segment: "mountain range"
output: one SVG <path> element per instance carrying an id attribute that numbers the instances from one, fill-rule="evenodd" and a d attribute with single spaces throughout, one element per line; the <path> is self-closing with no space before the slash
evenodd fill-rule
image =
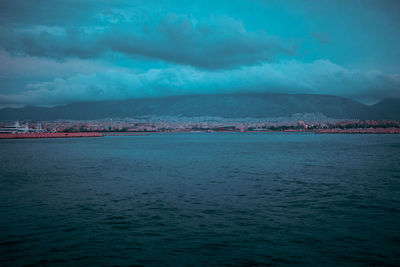
<path id="1" fill-rule="evenodd" d="M 289 116 L 296 113 L 321 113 L 330 118 L 345 119 L 375 119 L 400 120 L 400 98 L 387 99 L 373 105 L 366 105 L 351 99 L 332 95 L 296 94 L 278 94 L 248 93 L 246 94 L 199 95 L 171 96 L 167 97 L 95 102 L 79 102 L 51 107 L 43 107 L 29 106 L 21 108 L 8 108 L 0 109 L 0 120 L 4 121 L 17 120 L 51 120 L 62 119 L 87 120 L 109 118 L 120 118 L 144 116 L 183 116 L 187 117 L 208 116 L 215 116 L 229 118 L 241 118 L 250 117 L 254 118 L 281 117 Z"/>

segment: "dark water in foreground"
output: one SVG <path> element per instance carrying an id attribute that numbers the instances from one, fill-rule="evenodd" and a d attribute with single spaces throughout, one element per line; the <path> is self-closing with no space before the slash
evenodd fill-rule
<path id="1" fill-rule="evenodd" d="M 400 264 L 400 135 L 329 135 L 307 134 L 222 134 L 156 134 L 147 136 L 28 140 L 0 140 L 0 265 L 40 264 L 45 265 L 65 264 L 76 265 L 186 265 L 327 264 Z"/>

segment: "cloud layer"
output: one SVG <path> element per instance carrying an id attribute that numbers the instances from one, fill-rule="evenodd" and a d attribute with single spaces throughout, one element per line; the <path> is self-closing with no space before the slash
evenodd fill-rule
<path id="1" fill-rule="evenodd" d="M 184 15 L 168 14 L 158 22 L 136 24 L 125 22 L 118 23 L 98 29 L 58 28 L 38 28 L 20 31 L 4 28 L 0 29 L 0 48 L 12 54 L 29 56 L 46 57 L 62 60 L 73 58 L 91 59 L 100 57 L 112 52 L 120 53 L 130 57 L 138 57 L 193 66 L 208 69 L 230 68 L 242 65 L 256 64 L 274 60 L 283 54 L 294 55 L 297 47 L 284 41 L 277 37 L 267 35 L 265 31 L 251 32 L 247 31 L 242 22 L 229 17 L 211 18 L 205 23 L 196 22 L 193 18 Z"/>
<path id="2" fill-rule="evenodd" d="M 319 60 L 306 64 L 295 61 L 290 61 L 279 63 L 266 63 L 255 66 L 248 66 L 231 70 L 213 71 L 201 70 L 191 67 L 182 66 L 173 68 L 159 69 L 151 69 L 142 73 L 133 73 L 121 71 L 107 71 L 86 75 L 79 74 L 68 78 L 58 78 L 51 81 L 34 83 L 29 84 L 26 90 L 18 94 L 0 95 L 1 102 L 9 104 L 16 104 L 20 103 L 27 104 L 43 103 L 50 104 L 63 104 L 78 101 L 118 100 L 132 98 L 155 97 L 173 95 L 218 93 L 250 92 L 331 94 L 361 99 L 369 103 L 378 97 L 377 93 L 397 97 L 400 84 L 400 75 L 386 75 L 378 71 L 364 72 L 347 70 L 326 60 Z"/>
<path id="3" fill-rule="evenodd" d="M 167 1 L 123 0 L 106 1 L 44 0 L 40 2 L 19 0 L 0 0 L 0 107 L 11 105 L 46 105 L 63 104 L 78 101 L 92 101 L 188 94 L 247 92 L 270 92 L 328 94 L 348 97 L 367 103 L 372 103 L 390 97 L 400 97 L 400 22 L 399 18 L 400 6 L 396 0 L 334 1 L 258 1 L 232 0 L 228 4 L 224 0 L 205 1 L 171 0 Z"/>

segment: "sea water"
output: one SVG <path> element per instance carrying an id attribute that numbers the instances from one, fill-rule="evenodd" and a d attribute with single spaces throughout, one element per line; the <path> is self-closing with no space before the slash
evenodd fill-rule
<path id="1" fill-rule="evenodd" d="M 167 133 L 142 136 L 119 136 L 96 138 L 0 140 L 0 264 L 5 266 L 30 264 L 47 265 L 200 265 L 225 265 L 302 264 L 307 265 L 400 264 L 400 135 L 361 135 L 278 133 Z"/>

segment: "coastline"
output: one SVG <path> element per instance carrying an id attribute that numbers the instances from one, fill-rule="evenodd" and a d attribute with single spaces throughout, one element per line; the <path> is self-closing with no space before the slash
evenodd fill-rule
<path id="1" fill-rule="evenodd" d="M 367 128 L 363 129 L 324 129 L 314 130 L 315 133 L 328 133 L 335 134 L 333 133 L 348 134 L 400 134 L 400 128 Z"/>
<path id="2" fill-rule="evenodd" d="M 303 133 L 330 134 L 400 134 L 400 128 L 363 128 L 359 129 L 316 129 L 310 130 L 292 129 L 288 129 L 281 131 L 221 131 L 192 131 L 188 130 L 172 131 L 165 132 L 161 131 L 147 132 L 82 132 L 65 133 L 63 132 L 57 133 L 27 133 L 5 134 L 4 133 L 0 134 L 0 139 L 27 139 L 50 138 L 66 138 L 93 137 L 116 136 L 145 136 L 149 134 L 166 133 L 197 133 L 201 132 L 206 133 L 225 133 L 229 132 L 236 133 Z"/>
<path id="3" fill-rule="evenodd" d="M 80 133 L 28 133 L 8 134 L 0 134 L 0 139 L 24 139 L 45 138 L 68 138 L 87 137 L 101 137 L 105 136 L 101 133 L 95 132 L 86 133 L 88 132 L 82 132 Z"/>

